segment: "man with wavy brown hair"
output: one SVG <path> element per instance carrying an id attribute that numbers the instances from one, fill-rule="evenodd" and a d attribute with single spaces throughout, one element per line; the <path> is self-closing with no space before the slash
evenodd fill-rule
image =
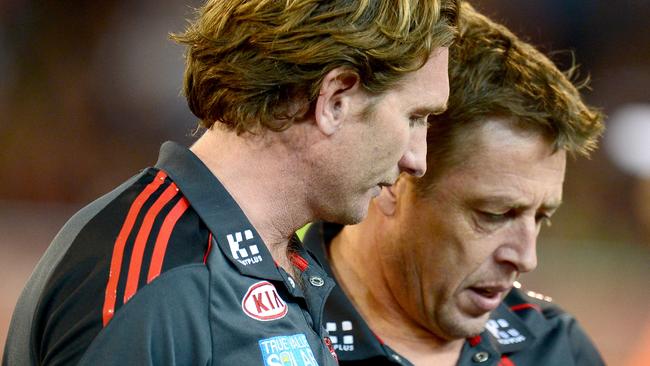
<path id="1" fill-rule="evenodd" d="M 324 301 L 334 284 L 293 235 L 296 229 L 317 218 L 348 224 L 358 222 L 365 216 L 370 199 L 395 182 L 400 172 L 420 177 L 425 171 L 427 116 L 444 111 L 448 97 L 447 48 L 455 38 L 456 0 L 406 0 L 384 1 L 354 0 L 211 0 L 198 10 L 196 19 L 185 32 L 172 37 L 187 46 L 185 90 L 189 106 L 206 130 L 190 150 L 173 143 L 163 144 L 157 166 L 145 170 L 74 216 L 57 236 L 33 274 L 16 308 L 6 348 L 4 365 L 59 364 L 104 365 L 336 365 L 336 356 L 321 320 Z"/>
<path id="2" fill-rule="evenodd" d="M 325 322 L 341 363 L 347 365 L 559 365 L 602 365 L 602 359 L 574 318 L 549 302 L 547 297 L 519 290 L 515 281 L 519 274 L 531 271 L 536 267 L 536 239 L 542 225 L 547 222 L 561 204 L 567 154 L 589 155 L 603 130 L 602 113 L 584 104 L 576 87 L 543 55 L 507 30 L 463 4 L 460 12 L 458 41 L 450 48 L 450 77 L 451 91 L 447 112 L 430 118 L 427 162 L 432 168 L 422 178 L 402 176 L 394 186 L 385 188 L 371 203 L 368 218 L 358 225 L 342 227 L 334 224 L 317 224 L 311 227 L 304 242 L 334 276 L 339 285 L 326 302 Z"/>

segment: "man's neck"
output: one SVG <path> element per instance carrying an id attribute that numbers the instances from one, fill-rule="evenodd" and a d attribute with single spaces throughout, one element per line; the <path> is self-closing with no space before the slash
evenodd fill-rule
<path id="1" fill-rule="evenodd" d="M 257 136 L 246 134 L 239 136 L 234 132 L 215 127 L 204 134 L 191 148 L 193 152 L 219 180 L 239 205 L 259 234 L 276 261 L 291 274 L 291 266 L 287 254 L 288 240 L 294 232 L 312 219 L 307 204 L 304 188 L 299 179 L 300 164 L 293 158 L 296 153 L 283 143 L 280 134 L 270 133 Z"/>
<path id="2" fill-rule="evenodd" d="M 463 339 L 450 341 L 439 337 L 416 321 L 397 301 L 385 277 L 385 273 L 379 265 L 368 265 L 368 263 L 383 263 L 377 258 L 368 258 L 379 254 L 380 250 L 374 250 L 386 237 L 371 229 L 378 224 L 379 219 L 371 207 L 368 218 L 360 224 L 346 227 L 333 239 L 329 249 L 329 260 L 334 274 L 342 288 L 373 332 L 386 344 L 416 365 L 455 365 L 459 357 L 464 341 Z"/>

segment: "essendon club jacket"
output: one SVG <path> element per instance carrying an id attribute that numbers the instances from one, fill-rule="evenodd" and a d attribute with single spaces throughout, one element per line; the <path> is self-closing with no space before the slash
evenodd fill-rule
<path id="1" fill-rule="evenodd" d="M 485 329 L 480 335 L 466 340 L 459 356 L 457 366 L 599 366 L 605 364 L 598 352 L 575 319 L 555 305 L 536 296 L 530 296 L 517 289 L 513 289 L 499 306 L 491 313 Z M 341 365 L 398 365 L 409 366 L 413 364 L 382 342 L 371 330 L 341 288 L 336 286 L 326 304 L 324 320 Z M 310 227 L 304 239 L 304 245 L 323 265 L 327 272 L 332 274 L 327 262 L 327 246 L 341 229 L 340 225 L 317 223 Z"/>
<path id="2" fill-rule="evenodd" d="M 35 269 L 17 304 L 5 349 L 3 365 L 13 366 L 40 365 L 336 365 L 335 354 L 321 321 L 325 300 L 334 283 L 294 238 L 292 260 L 302 278 L 294 279 L 276 264 L 256 231 L 232 197 L 196 156 L 185 147 L 169 142 L 163 145 L 157 166 L 147 169 L 75 214 L 58 234 Z"/>

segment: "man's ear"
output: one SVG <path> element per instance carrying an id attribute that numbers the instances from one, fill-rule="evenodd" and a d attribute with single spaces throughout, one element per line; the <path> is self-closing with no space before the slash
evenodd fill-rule
<path id="1" fill-rule="evenodd" d="M 327 73 L 323 79 L 316 103 L 315 112 L 315 120 L 318 127 L 324 134 L 329 136 L 339 130 L 345 118 L 351 111 L 352 102 L 351 99 L 361 90 L 360 85 L 360 79 L 358 74 L 347 68 L 342 67 L 338 67 Z"/>
<path id="2" fill-rule="evenodd" d="M 395 214 L 397 203 L 397 198 L 394 191 L 393 192 L 393 187 L 383 187 L 379 195 L 374 199 L 374 203 L 382 214 L 385 216 L 392 216 Z"/>
<path id="3" fill-rule="evenodd" d="M 395 216 L 400 200 L 406 199 L 408 187 L 412 183 L 407 176 L 400 175 L 394 185 L 387 187 L 383 187 L 379 195 L 373 201 L 379 210 L 383 215 L 388 217 Z"/>

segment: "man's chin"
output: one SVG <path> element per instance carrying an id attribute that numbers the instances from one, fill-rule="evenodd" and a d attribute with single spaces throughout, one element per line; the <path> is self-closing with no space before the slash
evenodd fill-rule
<path id="1" fill-rule="evenodd" d="M 324 217 L 318 218 L 326 221 L 340 224 L 345 225 L 354 225 L 359 223 L 364 220 L 368 213 L 368 201 L 365 205 L 361 205 L 353 206 L 349 207 L 345 210 L 332 215 L 328 215 L 331 217 Z"/>
<path id="2" fill-rule="evenodd" d="M 459 315 L 454 319 L 448 322 L 446 329 L 447 336 L 451 339 L 459 339 L 470 338 L 479 334 L 484 330 L 489 317 L 490 313 L 486 313 L 480 316 L 475 316 Z"/>
<path id="3" fill-rule="evenodd" d="M 374 196 L 372 190 L 366 193 L 369 193 L 358 198 L 357 202 L 349 206 L 347 212 L 343 215 L 342 220 L 345 220 L 345 222 L 339 222 L 346 225 L 355 225 L 360 223 L 367 217 L 370 203 Z M 380 190 L 376 191 L 380 193 Z"/>

